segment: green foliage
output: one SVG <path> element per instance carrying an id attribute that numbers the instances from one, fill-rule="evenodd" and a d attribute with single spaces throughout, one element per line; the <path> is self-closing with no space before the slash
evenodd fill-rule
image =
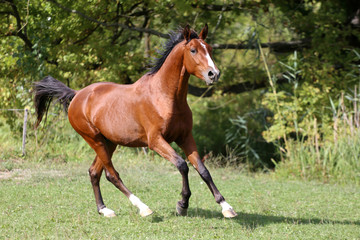
<path id="1" fill-rule="evenodd" d="M 245 165 L 247 169 L 251 171 L 256 169 L 273 167 L 272 159 L 278 159 L 274 152 L 274 145 L 265 141 L 261 134 L 267 127 L 266 119 L 272 114 L 267 110 L 262 108 L 256 109 L 251 109 L 255 104 L 254 91 L 252 94 L 232 95 L 218 95 L 212 98 L 195 99 L 189 98 L 190 105 L 193 111 L 194 123 L 193 134 L 201 155 L 210 154 L 210 158 L 206 160 L 221 166 L 227 165 L 238 166 Z"/>
<path id="2" fill-rule="evenodd" d="M 226 143 L 235 145 L 234 146 L 235 150 L 241 154 L 242 153 L 247 156 L 248 152 L 252 150 L 249 146 L 248 130 L 247 125 L 247 120 L 240 116 L 235 117 L 237 118 L 230 119 L 231 124 L 232 124 L 230 128 L 226 130 L 225 139 L 226 139 Z M 254 156 L 258 159 L 258 155 L 255 152 Z"/>
<path id="3" fill-rule="evenodd" d="M 248 113 L 244 116 L 239 116 L 230 119 L 231 126 L 226 131 L 225 140 L 231 150 L 231 154 L 236 156 L 235 165 L 245 164 L 248 170 L 252 171 L 260 169 L 266 169 L 272 167 L 271 159 L 277 158 L 274 154 L 274 147 L 272 143 L 268 143 L 261 137 L 261 130 L 265 129 L 265 120 L 268 112 L 263 109 L 260 109 L 255 112 Z M 249 132 L 249 127 L 252 129 L 257 129 L 257 131 Z M 227 156 L 225 160 L 229 161 Z M 234 164 L 233 160 L 232 164 Z"/>
<path id="4" fill-rule="evenodd" d="M 306 82 L 300 84 L 299 79 L 302 71 L 299 68 L 299 61 L 296 51 L 287 64 L 280 62 L 286 69 L 284 76 L 290 84 L 279 89 L 276 83 L 276 77 L 273 78 L 275 92 L 269 92 L 264 95 L 262 102 L 263 105 L 274 113 L 271 127 L 263 134 L 265 139 L 270 142 L 275 141 L 280 138 L 288 136 L 292 134 L 297 137 L 300 135 L 307 135 L 309 130 L 308 127 L 314 117 L 322 120 L 321 116 L 325 109 L 320 109 L 327 95 L 321 94 L 321 90 L 318 86 L 310 84 Z"/>
<path id="5" fill-rule="evenodd" d="M 240 96 L 228 95 L 224 96 L 218 95 L 215 97 L 198 99 L 191 97 L 189 99 L 190 106 L 193 111 L 194 124 L 193 133 L 195 139 L 198 144 L 198 148 L 201 153 L 204 154 L 212 151 L 216 153 L 220 153 L 224 151 L 226 146 L 225 133 L 226 130 L 231 127 L 231 123 L 228 119 L 236 117 L 236 115 L 247 110 L 245 106 L 247 105 L 251 105 L 252 100 L 250 96 L 242 96 L 240 102 Z"/>
<path id="6" fill-rule="evenodd" d="M 218 96 L 215 98 L 207 99 L 200 99 L 199 101 L 194 99 L 192 104 L 190 101 L 190 105 L 193 111 L 194 125 L 193 134 L 197 143 L 199 152 L 203 155 L 211 151 L 217 153 L 221 153 L 225 148 L 225 135 L 224 133 L 228 127 L 230 127 L 229 117 L 236 112 L 235 108 L 240 104 L 243 104 L 236 100 L 237 96 Z M 234 103 L 236 104 L 230 104 L 230 102 Z"/>
<path id="7" fill-rule="evenodd" d="M 285 160 L 276 165 L 276 171 L 278 175 L 282 175 L 307 179 L 316 179 L 326 182 L 335 180 L 339 182 L 344 181 L 351 181 L 359 183 L 359 179 L 360 165 L 358 159 L 360 152 L 358 146 L 360 126 L 359 112 L 358 108 L 359 102 L 358 86 L 356 84 L 353 90 L 346 94 L 342 93 L 337 104 L 329 97 L 328 103 L 323 104 L 324 100 L 318 89 L 312 92 L 309 86 L 305 88 L 308 92 L 298 89 L 295 78 L 289 78 L 293 83 L 289 85 L 293 86 L 291 94 L 283 91 L 265 96 L 264 103 L 270 106 L 278 106 L 280 115 L 274 117 L 272 126 L 263 134 L 268 140 L 277 141 L 281 150 Z M 279 100 L 279 104 L 269 104 L 269 99 L 274 99 L 276 96 Z M 350 73 L 351 77 L 358 79 L 358 74 Z M 328 116 L 330 112 L 332 117 Z M 359 56 L 355 50 L 357 57 Z M 306 112 L 302 112 L 305 108 Z"/>
<path id="8" fill-rule="evenodd" d="M 359 104 L 358 94 L 353 95 L 347 94 L 346 99 L 350 100 L 351 104 L 346 106 L 343 95 L 340 99 L 338 108 L 331 100 L 333 115 L 333 125 L 330 130 L 328 125 L 322 126 L 318 130 L 318 124 L 315 117 L 307 135 L 298 141 L 290 140 L 287 144 L 286 160 L 276 165 L 276 172 L 278 176 L 281 176 L 309 179 L 314 179 L 326 182 L 345 182 L 350 181 L 359 184 L 359 179 L 360 165 L 358 158 L 360 153 L 359 142 L 360 129 L 359 128 L 359 113 L 356 106 Z"/>

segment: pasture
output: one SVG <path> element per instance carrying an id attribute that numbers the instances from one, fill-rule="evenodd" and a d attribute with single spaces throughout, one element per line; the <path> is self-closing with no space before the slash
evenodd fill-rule
<path id="1" fill-rule="evenodd" d="M 192 194 L 187 218 L 175 215 L 175 204 L 180 199 L 181 183 L 181 175 L 172 164 L 151 154 L 147 157 L 121 148 L 115 152 L 114 163 L 126 185 L 156 213 L 146 218 L 141 218 L 136 208 L 103 176 L 101 182 L 102 190 L 105 203 L 116 212 L 117 217 L 109 219 L 97 214 L 93 194 L 87 170 L 92 161 L 60 163 L 49 162 L 45 164 L 22 160 L 15 161 L 5 160 L 0 161 L 0 239 L 360 239 L 360 187 L 356 185 L 323 184 L 318 182 L 294 181 L 277 179 L 271 174 L 256 174 L 240 173 L 235 169 L 210 167 L 215 183 L 238 214 L 235 219 L 224 219 L 221 213 L 221 207 L 216 204 L 207 187 L 191 166 L 189 177 Z"/>

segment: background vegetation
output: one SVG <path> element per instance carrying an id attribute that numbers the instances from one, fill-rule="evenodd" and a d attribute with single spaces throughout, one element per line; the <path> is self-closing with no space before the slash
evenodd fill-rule
<path id="1" fill-rule="evenodd" d="M 135 82 L 142 74 L 146 73 L 151 61 L 168 37 L 167 33 L 188 23 L 197 31 L 207 22 L 210 27 L 208 41 L 214 48 L 213 56 L 222 74 L 221 82 L 212 88 L 205 88 L 203 83 L 195 78 L 190 78 L 189 101 L 194 113 L 194 134 L 201 154 L 209 154 L 208 161 L 223 165 L 243 166 L 252 171 L 274 169 L 281 176 L 329 181 L 349 181 L 359 183 L 360 162 L 359 132 L 360 116 L 359 110 L 360 50 L 360 7 L 358 1 L 294 0 L 288 1 L 268 0 L 246 1 L 182 1 L 178 0 L 138 1 L 121 1 L 15 0 L 0 0 L 0 96 L 2 143 L 2 159 L 10 159 L 18 155 L 18 148 L 9 138 L 21 136 L 22 124 L 22 112 L 2 110 L 30 107 L 33 116 L 31 84 L 49 74 L 77 90 L 99 80 L 127 84 Z M 52 108 L 47 127 L 37 131 L 30 128 L 28 139 L 28 157 L 41 161 L 49 158 L 64 161 L 83 158 L 89 150 L 85 143 L 69 127 L 57 108 Z"/>

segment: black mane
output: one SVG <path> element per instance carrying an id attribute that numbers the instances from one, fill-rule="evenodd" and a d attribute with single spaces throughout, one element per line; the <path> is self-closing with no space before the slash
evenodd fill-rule
<path id="1" fill-rule="evenodd" d="M 172 50 L 176 45 L 184 40 L 184 37 L 181 29 L 180 31 L 170 33 L 169 36 L 169 40 L 164 44 L 163 49 L 162 51 L 159 51 L 160 57 L 155 59 L 155 60 L 152 65 L 153 65 L 150 69 L 149 74 L 154 74 L 159 71 L 159 70 Z M 192 40 L 193 39 L 197 39 L 199 38 L 198 34 L 194 31 L 191 31 L 190 38 L 188 42 Z"/>

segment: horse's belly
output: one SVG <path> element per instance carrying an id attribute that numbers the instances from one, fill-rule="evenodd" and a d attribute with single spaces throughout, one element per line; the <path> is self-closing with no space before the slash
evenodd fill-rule
<path id="1" fill-rule="evenodd" d="M 119 118 L 118 121 L 110 123 L 109 122 L 101 124 L 97 124 L 101 134 L 105 136 L 109 140 L 119 145 L 133 147 L 140 147 L 147 146 L 147 140 L 146 135 L 143 129 L 134 121 L 126 120 Z"/>

